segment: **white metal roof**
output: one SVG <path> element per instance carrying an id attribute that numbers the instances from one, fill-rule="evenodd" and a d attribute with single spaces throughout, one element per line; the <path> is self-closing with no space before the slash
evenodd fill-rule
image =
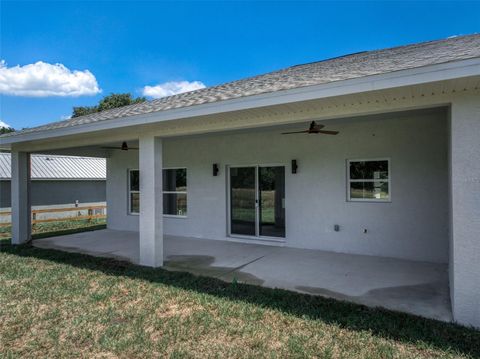
<path id="1" fill-rule="evenodd" d="M 105 180 L 106 176 L 106 160 L 102 158 L 49 155 L 31 154 L 31 179 L 38 179 L 80 180 Z M 11 160 L 10 153 L 0 153 L 0 179 L 11 179 Z"/>

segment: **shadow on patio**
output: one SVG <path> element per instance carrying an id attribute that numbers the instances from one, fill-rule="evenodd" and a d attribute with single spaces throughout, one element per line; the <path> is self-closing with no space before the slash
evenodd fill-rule
<path id="1" fill-rule="evenodd" d="M 170 236 L 166 235 L 164 239 L 164 269 L 187 272 L 216 278 L 228 282 L 232 281 L 272 288 L 277 288 L 349 301 L 374 307 L 381 307 L 439 320 L 448 321 L 452 320 L 448 281 L 447 265 L 443 264 L 411 261 L 398 259 L 283 247 L 225 241 Z M 138 264 L 139 252 L 139 233 L 106 229 L 98 231 L 80 233 L 42 239 L 34 241 L 34 246 L 46 249 L 55 249 L 123 260 Z"/>

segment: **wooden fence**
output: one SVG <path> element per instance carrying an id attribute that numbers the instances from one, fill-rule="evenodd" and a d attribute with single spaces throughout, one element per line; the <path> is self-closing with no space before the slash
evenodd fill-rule
<path id="1" fill-rule="evenodd" d="M 82 220 L 86 220 L 90 221 L 94 219 L 105 219 L 106 217 L 105 210 L 107 205 L 94 205 L 96 206 L 73 207 L 62 207 L 39 209 L 35 209 L 31 211 L 32 215 L 31 221 L 33 229 L 36 224 L 42 223 L 55 222 L 71 221 Z M 55 213 L 64 213 L 66 212 L 77 212 L 76 216 L 59 217 L 38 219 L 38 214 Z M 0 227 L 6 227 L 11 226 L 11 222 L 0 222 Z M 11 211 L 3 211 L 5 212 L 0 212 L 0 216 L 11 216 Z M 11 234 L 7 232 L 8 233 L 0 233 L 0 238 L 10 237 Z M 82 211 L 86 211 L 87 214 L 81 213 Z"/>

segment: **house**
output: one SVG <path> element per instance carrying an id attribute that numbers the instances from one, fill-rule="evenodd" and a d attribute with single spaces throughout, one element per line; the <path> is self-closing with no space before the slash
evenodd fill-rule
<path id="1" fill-rule="evenodd" d="M 233 241 L 291 248 L 335 252 L 405 260 L 409 263 L 439 263 L 448 268 L 448 287 L 452 319 L 458 323 L 480 327 L 480 57 L 480 35 L 469 35 L 381 50 L 363 52 L 296 66 L 225 84 L 41 126 L 0 137 L 0 146 L 12 151 L 13 243 L 20 244 L 30 239 L 28 186 L 30 153 L 106 157 L 107 161 L 108 228 L 119 233 L 137 233 L 140 265 L 155 267 L 164 265 L 164 238 L 204 238 L 216 240 L 217 246 Z M 283 256 L 283 263 L 290 268 L 288 277 L 303 263 L 289 263 L 294 257 Z M 414 294 L 416 285 L 407 285 L 408 290 Z"/>
<path id="2" fill-rule="evenodd" d="M 63 204 L 106 202 L 106 162 L 104 158 L 96 158 L 34 154 L 31 157 L 31 206 L 47 206 Z M 11 206 L 11 153 L 0 153 L 0 208 L 7 208 Z"/>

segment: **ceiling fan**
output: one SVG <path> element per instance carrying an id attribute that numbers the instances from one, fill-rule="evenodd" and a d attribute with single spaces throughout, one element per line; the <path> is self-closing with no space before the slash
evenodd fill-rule
<path id="1" fill-rule="evenodd" d="M 306 130 L 301 131 L 287 132 L 281 134 L 297 134 L 301 133 L 314 134 L 321 134 L 336 135 L 340 132 L 338 131 L 321 130 L 326 126 L 319 124 L 318 124 L 314 121 L 313 120 L 310 124 L 309 128 Z"/>
<path id="2" fill-rule="evenodd" d="M 115 149 L 124 151 L 133 150 L 138 150 L 138 148 L 129 147 L 127 143 L 127 142 L 124 141 L 120 147 L 102 147 L 102 149 Z"/>

